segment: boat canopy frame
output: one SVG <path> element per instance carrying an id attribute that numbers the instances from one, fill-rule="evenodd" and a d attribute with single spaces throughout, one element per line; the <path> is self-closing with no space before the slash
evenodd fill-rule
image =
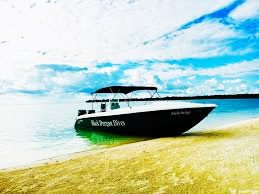
<path id="1" fill-rule="evenodd" d="M 101 88 L 90 94 L 94 95 L 92 94 L 103 93 L 120 93 L 127 94 L 135 91 L 144 90 L 153 90 L 157 91 L 157 87 L 153 87 L 139 86 L 109 86 L 111 87 L 107 87 Z"/>
<path id="2" fill-rule="evenodd" d="M 107 87 L 101 88 L 92 93 L 91 92 L 92 100 L 92 110 L 93 108 L 94 103 L 97 103 L 98 105 L 97 94 L 113 94 L 113 98 L 110 101 L 114 100 L 117 95 L 120 94 L 121 94 L 122 97 L 128 105 L 128 107 L 130 107 L 131 109 L 130 102 L 134 102 L 131 100 L 134 91 L 139 91 L 143 90 L 147 91 L 150 95 L 150 98 L 153 98 L 156 93 L 160 99 L 161 98 L 158 92 L 157 91 L 157 87 L 136 86 L 135 86 L 111 86 Z M 131 94 L 129 97 L 128 94 L 131 93 Z M 102 101 L 101 99 L 101 103 L 103 103 Z M 106 100 L 103 101 L 106 102 Z M 147 103 L 146 101 L 145 105 Z M 153 91 L 155 92 L 150 92 Z M 126 95 L 126 99 L 125 97 Z"/>

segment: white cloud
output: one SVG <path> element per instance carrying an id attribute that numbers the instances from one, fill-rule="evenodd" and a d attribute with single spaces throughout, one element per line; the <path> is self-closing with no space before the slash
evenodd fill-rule
<path id="1" fill-rule="evenodd" d="M 94 67 L 90 67 L 87 72 L 90 73 L 106 74 L 111 75 L 113 72 L 118 70 L 119 68 L 120 67 L 113 65 L 115 66 L 109 67 L 104 67 L 100 68 Z"/>
<path id="2" fill-rule="evenodd" d="M 245 0 L 247 1 L 240 6 L 235 9 L 229 16 L 235 19 L 240 20 L 248 19 L 254 17 L 259 17 L 259 5 L 258 0 Z"/>
<path id="3" fill-rule="evenodd" d="M 201 88 L 202 93 L 203 95 L 208 94 L 216 94 L 220 93 L 222 94 L 224 92 L 225 88 L 224 84 L 220 83 L 222 82 L 214 78 L 210 78 L 212 79 L 209 79 L 203 82 L 204 83 L 196 84 L 199 86 L 194 86 L 197 88 L 196 91 L 197 93 L 198 88 Z"/>
<path id="4" fill-rule="evenodd" d="M 145 67 L 139 67 L 135 69 L 131 69 L 124 71 L 124 75 L 122 80 L 119 81 L 120 83 L 128 85 L 141 85 L 154 86 L 158 85 L 154 79 L 154 72 L 148 71 L 147 70 Z"/>
<path id="5" fill-rule="evenodd" d="M 201 75 L 210 76 L 235 77 L 243 76 L 250 73 L 254 73 L 259 70 L 259 59 L 255 59 L 255 60 L 239 62 L 240 63 L 229 64 L 222 66 L 211 68 L 209 68 L 195 69 L 189 66 L 185 67 L 182 67 L 178 65 L 172 65 L 163 63 L 159 63 L 155 64 L 148 69 L 144 67 L 141 67 L 125 71 L 126 75 L 126 76 L 135 78 L 134 77 L 133 75 L 138 74 L 143 77 L 146 75 L 150 75 L 155 76 L 153 75 L 158 75 L 161 80 L 166 82 L 167 81 L 173 78 L 176 78 L 186 76 L 197 76 Z M 212 78 L 211 82 L 215 82 L 217 80 L 213 79 Z M 239 79 L 234 80 L 237 82 L 238 80 Z"/>
<path id="6" fill-rule="evenodd" d="M 206 20 L 187 29 L 175 32 L 180 26 L 209 13 L 230 4 L 234 0 L 209 0 L 202 3 L 198 0 L 184 2 L 180 0 L 167 0 L 163 1 L 157 0 L 141 0 L 130 3 L 126 1 L 57 1 L 50 3 L 46 0 L 25 0 L 21 2 L 14 0 L 0 1 L 0 24 L 1 28 L 0 39 L 0 51 L 1 55 L 0 66 L 0 91 L 17 90 L 62 90 L 69 86 L 76 85 L 89 76 L 95 73 L 111 75 L 118 70 L 118 66 L 99 68 L 95 67 L 98 62 L 109 61 L 113 63 L 130 60 L 163 59 L 173 58 L 178 59 L 196 57 L 218 56 L 227 53 L 233 52 L 229 47 L 225 45 L 224 41 L 232 38 L 246 36 L 240 32 L 215 20 Z M 164 83 L 174 78 L 173 84 L 182 85 L 181 76 L 188 76 L 190 82 L 200 75 L 215 76 L 226 76 L 233 77 L 251 73 L 258 70 L 258 59 L 215 68 L 197 69 L 190 67 L 181 68 L 178 64 L 170 65 L 163 63 L 157 63 L 148 68 L 144 65 L 140 67 L 126 70 L 120 83 L 129 83 L 139 85 L 157 85 L 161 88 L 166 88 L 165 84 L 159 82 L 155 75 Z M 45 71 L 40 71 L 34 66 L 38 64 L 66 64 L 88 68 L 87 75 L 80 72 L 63 72 L 57 73 Z M 169 32 L 173 32 L 166 37 L 161 36 Z M 242 52 L 250 52 L 249 48 L 245 48 Z M 151 41 L 150 44 L 142 45 L 146 41 Z"/>
<path id="7" fill-rule="evenodd" d="M 241 77 L 247 75 L 251 73 L 256 74 L 259 69 L 259 59 L 255 59 L 257 60 L 245 61 L 239 63 L 229 64 L 223 66 L 212 68 L 195 69 L 189 66 L 185 67 L 182 67 L 176 64 L 172 65 L 164 63 L 158 63 L 153 65 L 149 67 L 145 66 L 135 68 L 124 71 L 123 79 L 119 81 L 122 83 L 129 83 L 137 85 L 151 85 L 158 86 L 162 90 L 171 85 L 178 86 L 194 86 L 186 90 L 186 94 L 212 94 L 226 90 L 230 93 L 232 92 L 236 93 L 250 90 L 247 86 L 246 88 L 241 78 L 231 79 L 230 81 L 229 77 Z M 194 83 L 199 83 L 194 79 L 200 76 L 209 76 L 213 78 L 204 81 L 204 82 L 198 84 L 197 88 Z M 161 80 L 163 84 L 155 82 L 157 81 L 153 78 L 157 77 Z M 214 77 L 218 77 L 222 80 L 223 79 L 224 81 L 220 81 Z M 181 78 L 183 78 L 188 81 L 183 82 Z"/>
<path id="8" fill-rule="evenodd" d="M 183 84 L 181 83 L 183 82 L 179 79 L 177 79 L 172 83 L 176 86 Z"/>
<path id="9" fill-rule="evenodd" d="M 259 59 L 255 59 L 255 60 L 248 61 L 244 61 L 239 63 L 230 64 L 223 66 L 212 68 L 202 69 L 194 72 L 200 75 L 217 76 L 215 75 L 230 77 L 236 77 L 245 75 L 251 73 L 257 73 L 255 72 L 259 70 Z"/>
<path id="10" fill-rule="evenodd" d="M 230 85 L 225 85 L 219 82 L 217 85 L 211 85 L 199 84 L 195 84 L 191 87 L 190 87 L 181 94 L 189 96 L 204 95 L 209 95 L 226 94 L 233 94 L 252 93 L 256 93 L 253 89 L 249 88 L 247 84 L 236 85 L 228 86 Z"/>
<path id="11" fill-rule="evenodd" d="M 56 3 L 49 3 L 45 0 L 27 0 L 21 2 L 12 0 L 10 1 L 0 1 L 0 19 L 1 31 L 0 42 L 6 42 L 0 45 L 0 50 L 1 56 L 5 56 L 4 60 L 1 59 L 0 66 L 20 66 L 32 65 L 49 62 L 50 63 L 62 63 L 74 65 L 82 65 L 96 60 L 100 61 L 109 60 L 124 60 L 128 59 L 127 51 L 133 49 L 144 41 L 153 39 L 178 28 L 182 25 L 204 14 L 209 13 L 226 5 L 233 0 L 218 0 L 216 4 L 214 0 L 211 0 L 201 3 L 197 0 L 189 2 L 183 2 L 179 0 L 170 1 L 148 0 L 142 0 L 131 3 L 124 1 L 56 1 Z M 141 58 L 143 51 L 130 56 L 132 59 Z"/>
<path id="12" fill-rule="evenodd" d="M 242 80 L 240 79 L 234 79 L 230 80 L 224 80 L 223 83 L 230 84 L 234 84 L 242 82 Z"/>
<path id="13" fill-rule="evenodd" d="M 196 76 L 191 76 L 186 79 L 190 80 L 195 80 L 196 78 Z"/>
<path id="14" fill-rule="evenodd" d="M 227 82 L 231 80 L 217 80 L 214 78 L 210 78 L 212 79 L 205 80 L 205 81 L 201 83 L 197 82 L 195 83 L 186 90 L 185 89 L 182 93 L 182 95 L 196 96 L 197 95 L 204 95 L 231 94 L 254 93 L 258 93 L 258 89 L 255 90 L 255 89 L 244 82 L 239 82 L 239 80 L 233 80 L 233 82 Z"/>
<path id="15" fill-rule="evenodd" d="M 163 38 L 157 40 L 146 45 L 142 45 L 136 48 L 124 53 L 118 57 L 122 58 L 135 59 L 135 60 L 142 59 L 142 60 L 147 59 L 153 58 L 161 60 L 171 58 L 177 59 L 188 58 L 196 58 L 217 56 L 225 54 L 236 54 L 232 50 L 228 45 L 223 42 L 229 39 L 244 36 L 244 34 L 231 28 L 230 26 L 226 26 L 216 20 L 207 21 L 194 25 L 191 27 L 171 34 Z M 244 51 L 237 51 L 240 52 L 249 52 L 249 49 Z"/>
<path id="16" fill-rule="evenodd" d="M 0 80 L 0 91 L 2 92 L 25 90 L 36 90 L 49 91 L 52 93 L 61 93 L 65 91 L 74 91 L 85 88 L 98 87 L 103 84 L 103 80 L 95 80 L 100 79 L 99 75 L 104 74 L 110 77 L 110 81 L 128 85 L 144 85 L 157 86 L 162 91 L 172 88 L 176 89 L 178 94 L 199 94 L 217 94 L 217 92 L 227 91 L 231 94 L 230 90 L 235 93 L 247 91 L 253 91 L 240 77 L 245 76 L 252 72 L 254 76 L 259 68 L 257 59 L 252 61 L 246 61 L 239 63 L 225 65 L 220 67 L 203 69 L 196 69 L 190 66 L 182 67 L 176 64 L 158 63 L 148 66 L 148 64 L 140 66 L 139 67 L 122 71 L 118 69 L 118 66 L 99 68 L 90 68 L 89 71 L 56 71 L 52 69 L 42 69 L 35 66 L 22 69 L 17 69 L 9 79 L 4 80 Z M 117 81 L 118 77 L 113 78 L 113 74 L 116 70 L 116 76 L 120 71 L 122 79 Z M 201 82 L 199 76 L 207 76 L 211 78 Z M 98 81 L 99 85 L 92 86 L 91 83 L 97 83 Z M 235 79 L 230 79 L 231 76 Z"/>
<path id="17" fill-rule="evenodd" d="M 31 66 L 33 67 L 29 67 L 17 69 L 10 74 L 8 78 L 1 84 L 1 79 L 0 82 L 0 92 L 17 91 L 23 90 L 28 91 L 32 91 L 39 90 L 52 92 L 63 91 L 67 89 L 72 86 L 76 86 L 81 83 L 81 82 L 85 77 L 85 72 L 81 71 L 72 72 L 68 71 L 62 72 L 56 72 L 52 70 L 48 69 L 43 70 L 38 68 L 36 67 L 38 66 Z"/>
<path id="18" fill-rule="evenodd" d="M 53 85 L 54 86 L 62 88 L 62 87 L 71 86 L 75 85 L 79 83 L 83 80 L 85 76 L 83 72 L 64 72 L 60 73 L 56 73 L 53 77 L 50 77 L 48 81 L 52 83 Z"/>
<path id="19" fill-rule="evenodd" d="M 218 83 L 218 82 L 215 78 L 211 78 L 211 79 L 205 81 L 205 84 L 209 84 L 214 85 Z"/>

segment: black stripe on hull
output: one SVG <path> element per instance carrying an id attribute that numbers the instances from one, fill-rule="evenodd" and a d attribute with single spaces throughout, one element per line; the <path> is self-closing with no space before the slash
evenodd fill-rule
<path id="1" fill-rule="evenodd" d="M 199 108 L 191 108 L 181 109 L 165 110 L 145 112 L 126 114 L 107 116 L 78 119 L 75 124 L 75 130 L 98 130 L 108 132 L 118 133 L 123 134 L 154 135 L 158 136 L 171 135 L 178 135 L 190 129 L 197 124 L 207 116 L 215 107 L 203 107 Z"/>

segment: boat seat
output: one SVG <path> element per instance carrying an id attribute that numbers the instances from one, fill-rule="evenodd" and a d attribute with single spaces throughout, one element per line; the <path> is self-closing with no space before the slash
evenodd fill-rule
<path id="1" fill-rule="evenodd" d="M 88 110 L 88 114 L 96 113 L 95 112 L 95 110 Z"/>
<path id="2" fill-rule="evenodd" d="M 106 112 L 106 105 L 107 104 L 103 103 L 101 105 L 101 112 Z"/>
<path id="3" fill-rule="evenodd" d="M 78 115 L 76 116 L 80 116 L 86 114 L 87 114 L 86 110 L 78 110 Z"/>
<path id="4" fill-rule="evenodd" d="M 120 108 L 119 102 L 118 99 L 114 99 L 110 101 L 111 106 L 111 110 L 117 109 Z"/>

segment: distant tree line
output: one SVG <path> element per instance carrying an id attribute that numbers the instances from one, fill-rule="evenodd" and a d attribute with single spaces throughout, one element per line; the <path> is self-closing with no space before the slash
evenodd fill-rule
<path id="1" fill-rule="evenodd" d="M 122 102 L 129 101 L 149 101 L 166 100 L 187 100 L 204 99 L 250 99 L 259 98 L 259 94 L 234 94 L 232 95 L 213 95 L 195 96 L 169 96 L 165 97 L 145 98 L 138 98 L 124 99 L 120 99 L 118 100 Z M 108 102 L 109 100 L 110 99 L 105 99 L 99 100 L 88 100 L 85 102 Z"/>

